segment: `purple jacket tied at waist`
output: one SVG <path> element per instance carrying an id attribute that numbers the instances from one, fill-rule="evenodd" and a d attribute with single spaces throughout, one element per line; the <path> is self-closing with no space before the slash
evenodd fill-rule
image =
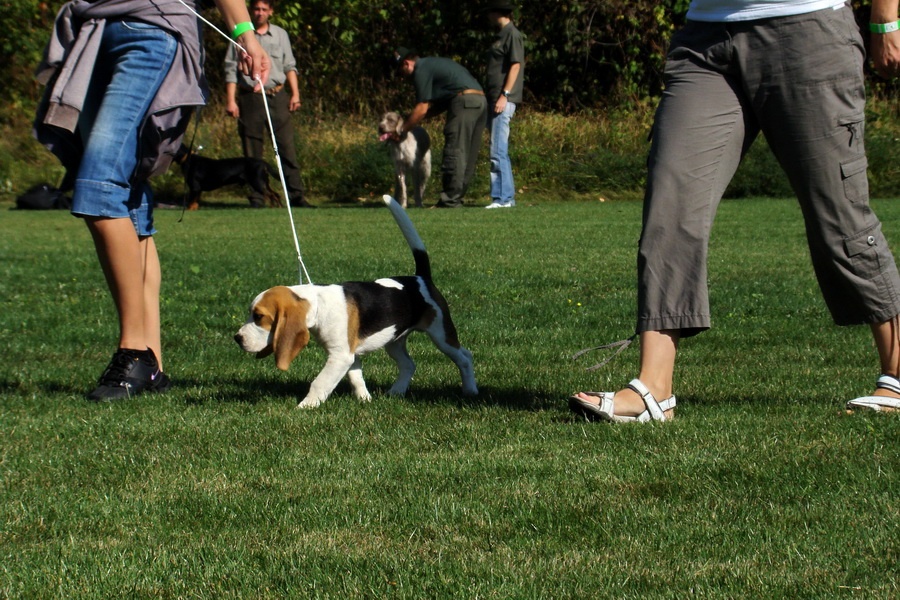
<path id="1" fill-rule="evenodd" d="M 141 130 L 141 158 L 133 179 L 141 180 L 165 171 L 180 144 L 194 107 L 205 105 L 209 91 L 202 70 L 203 55 L 200 39 L 200 24 L 196 16 L 177 0 L 93 0 L 74 0 L 63 5 L 57 16 L 52 36 L 44 52 L 44 57 L 36 72 L 37 81 L 47 86 L 35 119 L 33 133 L 36 139 L 57 156 L 67 171 L 67 181 L 76 174 L 81 158 L 82 147 L 76 129 L 93 71 L 98 55 L 106 21 L 135 20 L 157 26 L 171 33 L 179 43 L 172 66 L 151 105 Z"/>

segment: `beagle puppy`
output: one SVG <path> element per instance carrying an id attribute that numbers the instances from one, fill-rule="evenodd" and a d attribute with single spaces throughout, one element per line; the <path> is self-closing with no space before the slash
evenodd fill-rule
<path id="1" fill-rule="evenodd" d="M 457 365 L 462 379 L 462 392 L 467 395 L 478 395 L 472 356 L 460 343 L 445 299 L 432 282 L 429 258 L 422 241 L 405 211 L 391 196 L 385 195 L 384 199 L 412 251 L 415 263 L 415 275 L 380 279 L 369 282 L 348 282 L 330 285 L 302 285 L 273 287 L 259 294 L 251 303 L 248 321 L 235 334 L 235 340 L 244 351 L 256 353 L 259 359 L 274 353 L 277 368 L 285 371 L 313 336 L 327 352 L 326 364 L 311 384 L 308 394 L 299 404 L 298 408 L 316 408 L 325 401 L 346 374 L 357 397 L 365 402 L 371 399 L 362 375 L 361 355 L 384 347 L 398 365 L 399 375 L 388 392 L 392 395 L 405 395 L 415 370 L 415 364 L 407 352 L 406 341 L 411 331 L 425 331 L 439 349 Z"/>

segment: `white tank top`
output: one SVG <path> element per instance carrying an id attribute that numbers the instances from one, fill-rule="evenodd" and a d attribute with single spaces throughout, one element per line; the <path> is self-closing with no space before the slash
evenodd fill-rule
<path id="1" fill-rule="evenodd" d="M 843 7 L 845 3 L 839 0 L 692 0 L 687 15 L 687 19 L 696 21 L 717 22 L 729 22 L 788 16 L 807 13 L 829 8 L 837 9 Z"/>

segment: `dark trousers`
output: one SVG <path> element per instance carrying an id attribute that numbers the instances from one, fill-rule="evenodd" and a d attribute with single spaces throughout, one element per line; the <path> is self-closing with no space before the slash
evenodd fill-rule
<path id="1" fill-rule="evenodd" d="M 272 96 L 267 96 L 278 153 L 283 170 L 291 204 L 296 205 L 305 201 L 305 192 L 300 173 L 300 167 L 297 159 L 291 115 L 289 109 L 290 97 L 286 87 Z M 269 135 L 265 109 L 261 95 L 242 91 L 237 98 L 240 115 L 238 122 L 239 134 L 242 140 L 244 157 L 263 158 L 264 136 Z M 253 193 L 248 197 L 252 205 L 262 204 L 264 199 Z M 279 185 L 272 184 L 277 190 Z"/>
<path id="2" fill-rule="evenodd" d="M 483 132 L 486 124 L 487 104 L 484 95 L 466 94 L 455 97 L 449 104 L 444 130 L 445 144 L 441 169 L 442 173 L 442 190 L 439 205 L 451 207 L 462 205 L 464 196 L 473 178 L 478 155 L 481 146 Z"/>

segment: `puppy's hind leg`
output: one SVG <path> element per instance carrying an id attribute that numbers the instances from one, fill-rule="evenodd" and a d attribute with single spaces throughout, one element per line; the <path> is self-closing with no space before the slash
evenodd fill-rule
<path id="1" fill-rule="evenodd" d="M 386 345 L 385 348 L 390 357 L 394 359 L 397 364 L 399 372 L 396 380 L 388 392 L 389 395 L 405 395 L 415 371 L 416 367 L 414 362 L 409 355 L 407 349 L 406 344 L 407 338 L 404 337 Z"/>
<path id="2" fill-rule="evenodd" d="M 444 314 L 433 323 L 426 331 L 436 346 L 455 363 L 459 370 L 462 382 L 462 390 L 464 395 L 473 396 L 479 394 L 475 378 L 473 357 L 470 351 L 460 345 L 456 337 L 455 329 L 448 315 Z"/>
<path id="3" fill-rule="evenodd" d="M 452 350 L 445 352 L 457 366 L 459 370 L 462 382 L 462 390 L 464 395 L 471 396 L 477 396 L 479 392 L 476 383 L 474 371 L 474 362 L 473 357 L 470 351 L 462 346 L 456 347 L 451 346 Z"/>

